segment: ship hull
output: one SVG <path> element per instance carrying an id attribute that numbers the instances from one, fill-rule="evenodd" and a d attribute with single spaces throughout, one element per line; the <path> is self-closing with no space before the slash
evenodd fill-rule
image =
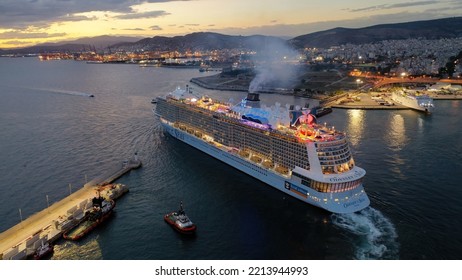
<path id="1" fill-rule="evenodd" d="M 75 226 L 69 229 L 62 234 L 64 239 L 76 241 L 81 239 L 110 217 L 112 213 L 116 203 L 112 200 L 111 207 L 96 220 L 90 220 L 90 216 L 89 213 Z"/>
<path id="2" fill-rule="evenodd" d="M 392 100 L 397 103 L 404 106 L 408 107 L 408 108 L 427 113 L 427 114 L 431 114 L 433 111 L 433 107 L 424 107 L 419 105 L 419 100 L 415 98 L 411 98 L 401 94 L 393 93 L 392 96 Z"/>
<path id="3" fill-rule="evenodd" d="M 170 135 L 187 144 L 259 180 L 279 190 L 288 195 L 307 203 L 334 213 L 351 213 L 359 211 L 367 207 L 370 203 L 369 199 L 364 190 L 362 185 L 352 190 L 339 193 L 322 193 L 310 188 L 301 185 L 287 176 L 284 176 L 272 170 L 270 170 L 258 164 L 255 164 L 235 154 L 210 144 L 203 140 L 193 135 L 174 127 L 167 122 L 161 119 L 162 126 Z"/>
<path id="4" fill-rule="evenodd" d="M 164 221 L 168 223 L 170 225 L 176 230 L 181 233 L 186 234 L 194 234 L 196 230 L 196 225 L 193 225 L 188 227 L 182 228 L 176 225 L 176 220 L 174 217 L 174 212 L 167 214 L 164 217 Z"/>

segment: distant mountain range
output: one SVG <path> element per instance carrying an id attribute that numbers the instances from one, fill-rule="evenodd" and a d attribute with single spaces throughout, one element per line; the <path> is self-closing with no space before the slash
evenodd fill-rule
<path id="1" fill-rule="evenodd" d="M 38 46 L 57 46 L 65 44 L 80 45 L 84 45 L 91 46 L 97 49 L 101 49 L 109 47 L 109 46 L 123 42 L 128 42 L 126 43 L 135 42 L 140 40 L 144 38 L 142 37 L 119 36 L 102 35 L 104 36 L 90 37 L 86 37 L 71 41 L 55 43 L 48 43 L 37 45 Z"/>
<path id="2" fill-rule="evenodd" d="M 354 44 L 372 43 L 384 40 L 397 40 L 415 38 L 433 39 L 462 37 L 462 17 L 450 18 L 402 23 L 390 24 L 384 24 L 361 28 L 337 28 L 303 35 L 287 40 L 277 37 L 259 35 L 247 36 L 235 36 L 209 32 L 201 32 L 180 36 L 171 37 L 157 36 L 150 38 L 103 36 L 88 38 L 82 38 L 74 41 L 49 44 L 43 44 L 21 49 L 0 50 L 0 54 L 16 53 L 20 54 L 65 51 L 75 52 L 84 50 L 103 49 L 134 51 L 134 50 L 171 51 L 176 50 L 181 52 L 187 50 L 197 51 L 223 49 L 238 49 L 261 50 L 265 48 L 274 46 L 283 47 L 290 45 L 295 48 L 336 46 L 349 43 Z"/>
<path id="3" fill-rule="evenodd" d="M 168 37 L 160 36 L 156 36 L 152 38 L 148 38 L 132 43 L 123 43 L 114 45 L 111 47 L 115 49 L 132 50 L 139 50 L 141 49 L 149 51 L 176 51 L 195 50 L 199 51 L 223 49 L 239 49 L 260 50 L 270 46 L 288 46 L 288 41 L 277 37 L 259 35 L 247 36 L 238 36 L 226 35 L 210 32 L 198 32 L 182 36 Z"/>
<path id="4" fill-rule="evenodd" d="M 414 38 L 434 39 L 447 38 L 453 38 L 462 37 L 462 17 L 450 18 L 402 23 L 377 25 L 363 28 L 336 28 L 332 29 L 299 36 L 289 40 L 296 48 L 313 47 L 319 47 L 323 48 L 345 44 L 358 44 L 371 43 L 386 40 L 398 40 Z"/>
<path id="5" fill-rule="evenodd" d="M 124 42 L 129 43 L 138 41 L 144 38 L 140 37 L 118 36 L 114 36 L 102 35 L 104 36 L 90 37 L 86 37 L 71 41 L 67 41 L 55 43 L 46 43 L 24 48 L 9 49 L 1 50 L 0 48 L 0 54 L 31 54 L 36 53 L 59 52 L 74 52 L 94 50 L 99 50 L 106 49 L 112 45 L 117 44 Z"/>

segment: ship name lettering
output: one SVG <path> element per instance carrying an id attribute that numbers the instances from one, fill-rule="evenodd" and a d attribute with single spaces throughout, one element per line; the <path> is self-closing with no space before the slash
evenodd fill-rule
<path id="1" fill-rule="evenodd" d="M 355 171 L 356 172 L 352 175 L 340 178 L 336 177 L 332 178 L 329 179 L 330 182 L 341 182 L 349 180 L 353 180 L 357 178 L 362 176 L 363 174 L 363 172 Z"/>
<path id="2" fill-rule="evenodd" d="M 348 207 L 356 205 L 356 204 L 364 202 L 365 199 L 364 198 L 360 198 L 357 200 L 345 203 L 344 202 L 344 206 L 343 204 L 344 208 L 348 208 Z"/>

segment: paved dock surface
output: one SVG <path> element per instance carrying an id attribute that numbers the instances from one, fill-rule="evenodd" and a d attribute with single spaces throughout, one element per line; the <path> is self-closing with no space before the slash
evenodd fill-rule
<path id="1" fill-rule="evenodd" d="M 142 162 L 138 160 L 131 160 L 125 162 L 107 174 L 102 177 L 98 178 L 98 184 L 87 183 L 85 186 L 61 200 L 53 204 L 49 207 L 29 217 L 18 224 L 0 234 L 0 260 L 12 258 L 22 259 L 32 254 L 35 248 L 34 241 L 42 239 L 60 238 L 62 234 L 62 230 L 56 228 L 56 221 L 62 220 L 74 215 L 78 212 L 82 212 L 91 199 L 99 195 L 97 190 L 104 184 L 108 184 L 115 180 L 132 169 L 138 168 Z"/>
<path id="2" fill-rule="evenodd" d="M 43 229 L 51 225 L 52 221 L 59 219 L 60 216 L 67 216 L 68 210 L 72 208 L 82 201 L 96 196 L 95 189 L 94 187 L 83 187 L 67 197 L 45 209 L 29 217 L 25 220 L 0 234 L 0 252 L 4 252 L 31 237 Z"/>

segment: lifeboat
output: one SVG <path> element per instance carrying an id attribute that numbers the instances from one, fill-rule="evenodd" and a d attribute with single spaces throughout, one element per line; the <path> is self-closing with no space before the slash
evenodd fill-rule
<path id="1" fill-rule="evenodd" d="M 261 163 L 262 162 L 262 158 L 261 158 L 258 156 L 255 155 L 251 157 L 251 160 L 256 163 Z"/>
<path id="2" fill-rule="evenodd" d="M 268 169 L 274 168 L 274 163 L 270 160 L 266 160 L 262 163 L 265 168 L 270 168 Z"/>
<path id="3" fill-rule="evenodd" d="M 240 150 L 242 151 L 239 151 L 239 155 L 245 158 L 248 158 L 250 154 L 250 153 L 244 150 Z"/>
<path id="4" fill-rule="evenodd" d="M 277 166 L 275 170 L 277 170 L 275 171 L 281 174 L 286 175 L 287 175 L 289 171 L 288 170 L 286 167 L 282 166 Z"/>

